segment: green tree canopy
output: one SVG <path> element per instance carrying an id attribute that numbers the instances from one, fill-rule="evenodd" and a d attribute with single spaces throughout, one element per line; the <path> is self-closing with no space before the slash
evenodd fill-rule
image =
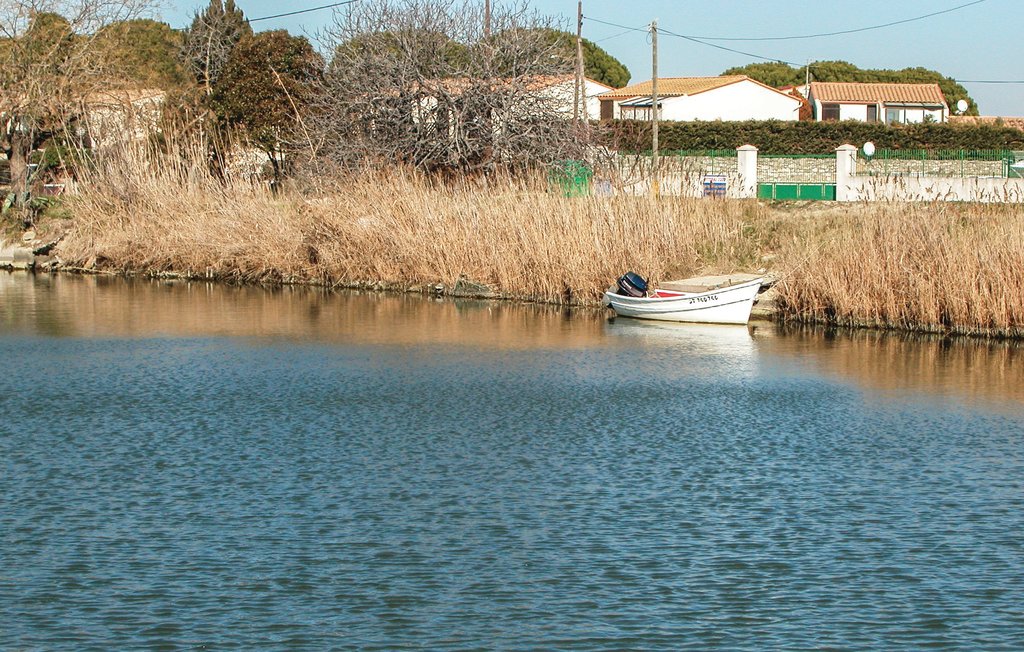
<path id="1" fill-rule="evenodd" d="M 234 48 L 213 90 L 212 105 L 219 119 L 226 125 L 243 127 L 258 145 L 264 148 L 274 159 L 283 142 L 287 142 L 296 127 L 297 111 L 305 111 L 315 91 L 314 82 L 322 75 L 323 61 L 305 37 L 292 36 L 283 30 L 260 33 L 242 38 Z"/>
<path id="2" fill-rule="evenodd" d="M 960 99 L 966 100 L 969 106 L 966 115 L 978 115 L 978 107 L 965 88 L 953 79 L 933 70 L 921 67 L 907 68 L 899 70 L 877 69 L 861 69 L 853 64 L 843 61 L 822 61 L 810 63 L 810 77 L 812 81 L 831 82 L 933 83 L 938 83 L 949 106 L 953 108 Z M 743 74 L 773 87 L 803 84 L 807 77 L 807 67 L 793 67 L 781 62 L 757 63 L 728 69 L 721 74 L 726 75 Z"/>
<path id="3" fill-rule="evenodd" d="M 111 24 L 97 34 L 97 39 L 103 48 L 113 68 L 129 80 L 141 86 L 170 90 L 181 86 L 186 82 L 187 74 L 178 56 L 183 42 L 182 32 L 173 30 L 168 24 L 148 19 L 138 19 Z"/>
<path id="4" fill-rule="evenodd" d="M 419 30 L 383 31 L 364 34 L 343 43 L 335 49 L 331 65 L 352 65 L 356 62 L 372 59 L 376 66 L 382 63 L 382 54 L 404 68 L 406 63 L 412 63 L 415 73 L 424 79 L 442 77 L 453 68 L 465 68 L 471 55 L 468 47 L 437 31 Z M 386 70 L 380 70 L 378 74 L 386 74 Z"/>
<path id="5" fill-rule="evenodd" d="M 584 75 L 593 80 L 615 88 L 623 87 L 629 82 L 631 75 L 627 67 L 598 45 L 587 39 L 582 39 L 584 70 Z M 556 44 L 561 55 L 568 61 L 574 61 L 576 54 L 576 36 L 566 31 L 546 29 L 551 41 Z"/>

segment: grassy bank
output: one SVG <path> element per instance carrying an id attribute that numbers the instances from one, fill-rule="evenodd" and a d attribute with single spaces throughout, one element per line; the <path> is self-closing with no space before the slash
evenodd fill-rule
<path id="1" fill-rule="evenodd" d="M 316 189 L 286 189 L 274 195 L 261 186 L 240 180 L 224 183 L 184 157 L 167 159 L 136 152 L 135 159 L 101 165 L 82 180 L 80 194 L 67 198 L 75 225 L 57 253 L 69 264 L 129 272 L 172 272 L 247 281 L 311 282 L 342 285 L 374 284 L 396 287 L 442 284 L 451 288 L 461 277 L 485 285 L 505 296 L 558 303 L 593 304 L 617 275 L 630 268 L 656 281 L 691 274 L 769 269 L 779 276 L 778 304 L 784 316 L 794 320 L 941 332 L 1024 335 L 1024 227 L 1020 208 L 972 205 L 828 205 L 776 208 L 752 202 L 616 197 L 565 198 L 549 192 L 542 179 L 437 184 L 409 173 L 355 175 L 318 181 Z"/>

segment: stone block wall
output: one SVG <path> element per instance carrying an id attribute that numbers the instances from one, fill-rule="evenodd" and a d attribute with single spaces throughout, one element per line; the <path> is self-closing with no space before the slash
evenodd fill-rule
<path id="1" fill-rule="evenodd" d="M 869 176 L 900 176 L 977 177 L 1003 177 L 1004 165 L 1002 161 L 917 160 L 901 159 L 881 159 L 875 158 L 868 161 L 862 159 L 857 161 L 857 174 Z"/>
<path id="2" fill-rule="evenodd" d="M 799 157 L 794 158 L 784 157 L 775 157 L 760 155 L 757 161 L 757 183 L 772 183 L 809 184 L 834 183 L 836 170 L 836 160 L 834 156 L 823 158 Z"/>

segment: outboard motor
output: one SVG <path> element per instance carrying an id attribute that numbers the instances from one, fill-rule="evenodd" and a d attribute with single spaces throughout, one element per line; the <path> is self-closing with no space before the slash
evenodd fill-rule
<path id="1" fill-rule="evenodd" d="M 633 272 L 628 272 L 617 279 L 618 294 L 620 295 L 639 298 L 647 296 L 648 285 L 647 281 L 639 275 Z"/>

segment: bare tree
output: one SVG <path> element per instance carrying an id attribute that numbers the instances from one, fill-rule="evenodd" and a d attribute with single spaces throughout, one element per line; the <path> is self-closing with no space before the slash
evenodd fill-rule
<path id="1" fill-rule="evenodd" d="M 333 52 L 315 108 L 319 139 L 330 158 L 345 166 L 409 164 L 422 169 L 474 172 L 517 167 L 580 155 L 585 143 L 584 133 L 572 122 L 572 61 L 551 37 L 552 22 L 519 5 L 492 9 L 489 35 L 485 33 L 484 6 L 459 0 L 364 0 L 336 13 L 333 25 L 318 39 Z"/>
<path id="2" fill-rule="evenodd" d="M 210 0 L 210 4 L 203 10 L 195 12 L 191 25 L 186 34 L 182 47 L 182 59 L 208 96 L 213 93 L 213 88 L 222 72 L 236 44 L 245 36 L 251 36 L 253 32 L 242 11 L 235 6 L 234 0 Z"/>
<path id="3" fill-rule="evenodd" d="M 15 204 L 22 207 L 29 197 L 29 155 L 45 138 L 66 128 L 80 111 L 85 97 L 98 88 L 105 76 L 106 65 L 101 48 L 95 47 L 96 35 L 105 25 L 137 17 L 148 6 L 148 0 L 0 0 L 0 142 L 0 148 L 8 159 Z"/>

